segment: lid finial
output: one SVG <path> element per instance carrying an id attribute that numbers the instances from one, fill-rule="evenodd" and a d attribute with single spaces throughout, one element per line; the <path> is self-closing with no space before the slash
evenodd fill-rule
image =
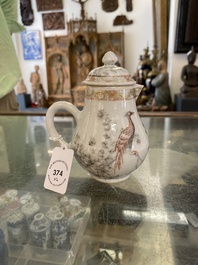
<path id="1" fill-rule="evenodd" d="M 118 60 L 116 55 L 112 51 L 108 51 L 107 54 L 106 52 L 102 59 L 102 61 L 104 64 L 105 65 L 115 65 Z"/>

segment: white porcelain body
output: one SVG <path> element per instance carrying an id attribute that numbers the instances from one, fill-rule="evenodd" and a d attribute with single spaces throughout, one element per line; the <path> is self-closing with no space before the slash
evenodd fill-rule
<path id="1" fill-rule="evenodd" d="M 71 142 L 67 145 L 74 150 L 74 154 L 80 165 L 84 168 L 96 179 L 103 182 L 118 182 L 127 179 L 132 171 L 138 168 L 145 158 L 148 152 L 149 144 L 147 134 L 138 114 L 136 106 L 136 96 L 134 96 L 134 88 L 116 87 L 95 87 L 87 86 L 85 93 L 84 109 L 80 111 L 70 103 L 66 102 L 55 102 L 48 110 L 46 116 L 46 123 L 50 136 L 55 140 L 61 139 L 53 124 L 53 118 L 56 112 L 61 109 L 67 110 L 73 115 L 77 122 L 77 126 Z M 125 131 L 129 133 L 124 135 Z M 131 119 L 132 123 L 128 120 Z M 131 112 L 132 114 L 127 116 Z"/>

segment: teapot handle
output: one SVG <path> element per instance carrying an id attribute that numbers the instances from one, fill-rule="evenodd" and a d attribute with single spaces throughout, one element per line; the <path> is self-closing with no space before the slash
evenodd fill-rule
<path id="1" fill-rule="evenodd" d="M 68 146 L 68 143 L 65 142 L 62 137 L 57 131 L 54 124 L 54 117 L 56 113 L 60 110 L 65 110 L 72 114 L 74 117 L 77 123 L 78 123 L 79 120 L 81 115 L 81 111 L 80 111 L 72 104 L 68 102 L 63 101 L 60 101 L 53 103 L 48 109 L 46 113 L 46 126 L 51 140 L 59 142 L 62 146 L 62 144 Z"/>

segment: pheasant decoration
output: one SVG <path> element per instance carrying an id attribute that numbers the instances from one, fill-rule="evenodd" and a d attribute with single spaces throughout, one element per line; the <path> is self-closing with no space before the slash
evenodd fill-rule
<path id="1" fill-rule="evenodd" d="M 121 165 L 123 162 L 123 155 L 129 143 L 132 142 L 134 135 L 135 131 L 135 127 L 131 119 L 132 114 L 135 113 L 130 111 L 126 113 L 126 115 L 128 119 L 129 124 L 127 125 L 129 126 L 124 129 L 123 129 L 118 138 L 115 146 L 116 158 L 114 167 L 114 171 L 115 173 L 118 168 L 120 171 Z"/>

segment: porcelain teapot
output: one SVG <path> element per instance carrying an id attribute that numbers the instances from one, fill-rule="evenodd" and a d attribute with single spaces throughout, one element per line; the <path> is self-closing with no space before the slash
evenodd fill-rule
<path id="1" fill-rule="evenodd" d="M 50 137 L 58 141 L 61 141 L 74 151 L 74 155 L 79 164 L 90 173 L 92 177 L 99 181 L 109 183 L 113 183 L 122 181 L 126 179 L 130 176 L 131 172 L 138 168 L 144 160 L 147 154 L 149 146 L 148 136 L 138 114 L 136 106 L 136 100 L 141 91 L 142 86 L 137 84 L 132 78 L 126 69 L 116 66 L 117 58 L 113 52 L 109 51 L 104 56 L 102 60 L 104 64 L 103 66 L 96 68 L 91 71 L 83 82 L 86 86 L 85 93 L 84 106 L 82 111 L 69 102 L 60 101 L 52 104 L 47 111 L 46 116 L 46 124 Z M 54 115 L 60 110 L 66 110 L 74 116 L 77 123 L 71 143 L 65 143 L 62 136 L 56 131 L 54 124 Z"/>

